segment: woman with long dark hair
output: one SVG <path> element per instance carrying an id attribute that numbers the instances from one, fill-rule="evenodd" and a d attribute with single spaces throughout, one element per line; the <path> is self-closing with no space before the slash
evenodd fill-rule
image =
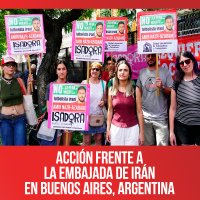
<path id="1" fill-rule="evenodd" d="M 198 67 L 198 64 L 193 54 L 189 51 L 186 51 L 177 56 L 176 62 L 176 76 L 171 93 L 171 102 L 169 114 L 170 124 L 170 141 L 171 145 L 200 145 L 200 131 L 199 133 L 200 125 L 200 71 Z"/>
<path id="2" fill-rule="evenodd" d="M 63 145 L 68 146 L 70 145 L 71 140 L 72 136 L 72 132 L 71 132 L 67 130 L 57 130 L 56 133 L 56 135 L 53 141 L 50 141 L 52 142 L 42 140 L 41 145 L 59 145 L 60 143 L 61 137 L 62 135 L 62 139 Z M 67 83 L 67 76 L 68 72 L 67 63 L 63 60 L 58 60 L 55 67 L 57 79 L 53 82 L 56 83 Z M 48 107 L 49 96 L 50 88 L 50 83 L 47 87 L 45 98 L 45 99 L 47 102 L 47 109 Z"/>

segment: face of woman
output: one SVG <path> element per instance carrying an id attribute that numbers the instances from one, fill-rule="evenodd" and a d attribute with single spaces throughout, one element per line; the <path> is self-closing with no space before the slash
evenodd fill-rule
<path id="1" fill-rule="evenodd" d="M 94 66 L 91 68 L 91 77 L 93 78 L 97 78 L 97 80 L 100 74 L 100 69 L 98 67 Z"/>
<path id="2" fill-rule="evenodd" d="M 55 71 L 57 71 L 58 79 L 63 79 L 67 77 L 67 70 L 65 65 L 64 64 L 60 64 L 57 66 L 57 70 Z"/>
<path id="3" fill-rule="evenodd" d="M 183 56 L 181 56 L 180 59 L 179 63 L 181 68 L 185 74 L 191 74 L 193 71 L 193 65 L 194 65 L 191 59 Z"/>
<path id="4" fill-rule="evenodd" d="M 4 74 L 5 75 L 7 75 L 12 76 L 14 74 L 15 70 L 15 64 L 13 63 L 7 63 L 3 66 Z"/>
<path id="5" fill-rule="evenodd" d="M 117 71 L 117 76 L 119 80 L 128 80 L 129 76 L 129 69 L 127 65 L 125 64 L 120 64 Z"/>

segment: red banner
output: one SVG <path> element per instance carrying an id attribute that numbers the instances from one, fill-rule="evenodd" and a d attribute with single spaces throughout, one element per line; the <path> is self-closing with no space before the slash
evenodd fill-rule
<path id="1" fill-rule="evenodd" d="M 197 60 L 199 66 L 200 68 L 200 34 L 196 35 L 187 36 L 179 37 L 178 40 L 178 48 L 179 52 L 186 51 L 191 51 L 194 55 Z M 174 53 L 166 53 L 164 54 L 160 54 L 159 62 L 159 66 L 161 66 L 169 69 L 169 70 L 173 77 L 174 77 L 175 73 L 175 68 L 176 54 Z"/>
<path id="2" fill-rule="evenodd" d="M 184 0 L 180 1 L 172 1 L 174 0 L 162 1 L 154 0 L 148 1 L 144 0 L 136 1 L 129 0 L 117 1 L 107 1 L 101 2 L 103 1 L 85 0 L 86 1 L 80 0 L 68 0 L 66 5 L 66 1 L 60 0 L 54 1 L 56 0 L 44 0 L 40 1 L 24 0 L 19 0 L 16 5 L 12 2 L 14 1 L 3 1 L 1 4 L 1 8 L 6 8 L 4 9 L 13 8 L 19 8 L 17 9 L 26 8 L 31 8 L 31 9 L 35 8 L 42 9 L 40 8 L 50 9 L 48 8 L 55 9 L 63 8 L 67 9 L 71 9 L 78 8 L 76 9 L 93 8 L 101 8 L 105 9 L 106 8 L 111 9 L 121 8 L 125 9 L 130 8 L 145 8 L 143 9 L 150 8 L 171 8 L 171 7 L 180 9 L 181 7 L 186 8 L 197 8 L 199 4 L 194 1 L 191 1 L 188 5 L 188 1 Z"/>
<path id="3" fill-rule="evenodd" d="M 200 160 L 199 162 L 200 147 L 96 147 L 71 147 L 0 147 L 1 160 L 0 175 L 0 189 L 1 199 L 6 200 L 23 200 L 27 199 L 31 200 L 70 199 L 105 199 L 109 200 L 120 199 L 133 200 L 131 199 L 144 200 L 156 199 L 163 200 L 185 200 L 189 199 L 194 200 L 199 200 Z"/>

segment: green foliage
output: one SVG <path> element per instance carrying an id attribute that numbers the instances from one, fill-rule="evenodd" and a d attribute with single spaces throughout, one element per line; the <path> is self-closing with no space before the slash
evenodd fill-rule
<path id="1" fill-rule="evenodd" d="M 6 39 L 5 26 L 4 15 L 26 14 L 27 14 L 30 12 L 26 9 L 7 9 L 5 10 L 0 10 L 0 53 L 0 60 L 3 54 L 5 54 L 7 48 Z M 62 15 L 70 11 L 70 9 L 48 9 L 44 10 L 43 11 L 43 12 L 53 19 L 57 19 Z M 129 21 L 132 21 L 135 17 L 135 10 L 133 9 L 119 9 L 118 11 L 118 15 L 120 16 L 124 16 L 128 17 Z M 88 20 L 91 18 L 92 14 L 95 11 L 92 9 L 89 9 L 85 10 L 79 20 Z M 101 9 L 101 16 L 103 17 L 107 17 L 111 16 L 111 9 Z M 70 22 L 69 24 L 68 22 L 64 28 L 66 32 L 71 32 L 72 28 L 72 23 Z"/>
<path id="2" fill-rule="evenodd" d="M 72 137 L 71 145 L 74 146 L 80 146 L 82 144 L 83 140 L 83 136 L 80 132 L 76 131 L 74 131 Z"/>
<path id="3" fill-rule="evenodd" d="M 88 9 L 84 11 L 82 15 L 78 20 L 89 20 L 91 17 L 94 10 L 90 9 Z M 72 23 L 67 23 L 65 27 L 64 26 L 64 30 L 68 33 L 72 31 Z"/>
<path id="4" fill-rule="evenodd" d="M 130 31 L 133 19 L 134 20 L 136 16 L 136 10 L 134 9 L 118 9 L 118 14 L 117 12 L 118 17 L 127 17 L 128 19 L 128 30 Z M 100 16 L 103 17 L 111 17 L 111 10 L 113 9 L 101 9 L 100 12 Z"/>
<path id="5" fill-rule="evenodd" d="M 67 12 L 70 10 L 68 9 L 50 9 L 48 10 L 44 10 L 45 14 L 47 14 L 50 18 L 55 19 L 59 18 L 62 14 Z"/>
<path id="6" fill-rule="evenodd" d="M 26 9 L 8 9 L 6 10 L 0 10 L 0 46 L 0 60 L 3 54 L 5 54 L 7 47 L 6 40 L 5 23 L 4 19 L 4 15 L 10 15 L 23 14 L 27 14 L 30 12 Z M 51 9 L 47 10 L 43 10 L 45 14 L 47 14 L 50 18 L 55 19 L 59 18 L 62 14 L 66 14 L 65 13 L 70 11 L 70 9 Z M 83 14 L 80 19 L 81 20 L 88 18 L 88 19 L 91 17 L 93 10 L 85 10 L 85 12 L 83 12 Z M 72 23 L 69 23 L 64 27 L 67 32 L 70 32 L 72 29 Z"/>
<path id="7" fill-rule="evenodd" d="M 136 20 L 136 10 L 134 9 L 122 9 L 118 10 L 118 15 L 121 16 L 129 18 L 128 19 L 128 31 L 132 30 L 131 29 L 132 23 L 135 18 Z"/>
<path id="8" fill-rule="evenodd" d="M 2 56 L 3 55 L 5 54 L 7 49 L 6 38 L 5 23 L 4 19 L 4 15 L 8 15 L 21 14 L 26 14 L 29 12 L 26 10 L 17 9 L 13 10 L 14 9 L 10 10 L 0 10 L 0 31 L 1 29 L 0 34 L 0 60 Z"/>
<path id="9" fill-rule="evenodd" d="M 100 16 L 103 17 L 111 17 L 111 9 L 101 9 L 100 12 Z"/>

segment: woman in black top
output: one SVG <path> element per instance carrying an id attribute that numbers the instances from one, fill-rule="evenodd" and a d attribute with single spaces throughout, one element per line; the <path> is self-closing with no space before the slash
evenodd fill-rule
<path id="1" fill-rule="evenodd" d="M 195 58 L 191 52 L 185 51 L 180 54 L 177 58 L 176 63 L 176 79 L 174 82 L 173 87 L 171 93 L 171 102 L 169 115 L 170 123 L 170 141 L 171 145 L 200 145 L 200 131 L 199 133 L 200 125 L 200 75 L 200 71 L 198 67 L 198 64 Z"/>

